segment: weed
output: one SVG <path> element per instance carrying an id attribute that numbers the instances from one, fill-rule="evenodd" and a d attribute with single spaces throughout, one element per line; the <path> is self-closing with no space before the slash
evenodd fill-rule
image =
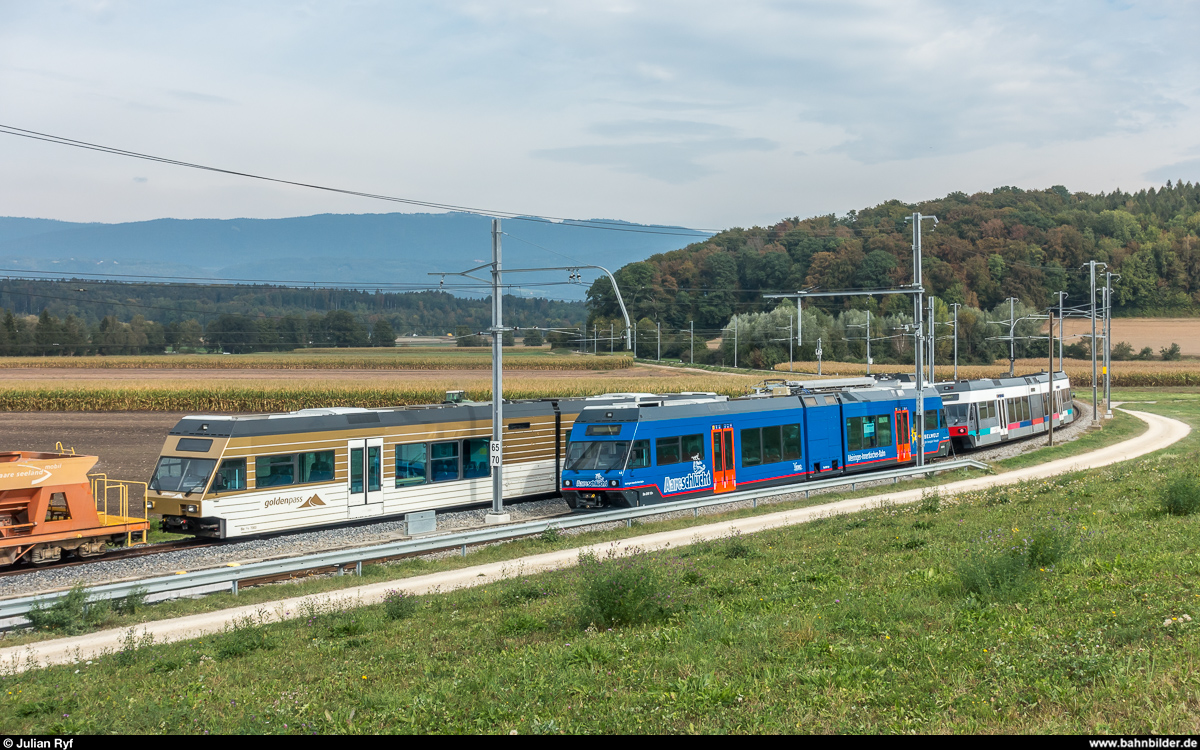
<path id="1" fill-rule="evenodd" d="M 136 613 L 147 605 L 145 600 L 148 594 L 147 590 L 143 587 L 138 586 L 134 588 L 124 597 L 116 602 L 114 608 L 118 613 L 131 615 Z"/>
<path id="2" fill-rule="evenodd" d="M 549 596 L 551 592 L 544 586 L 528 579 L 525 579 L 510 586 L 502 592 L 498 598 L 499 604 L 504 607 L 510 607 Z"/>
<path id="3" fill-rule="evenodd" d="M 1190 515 L 1200 510 L 1200 485 L 1195 477 L 1188 475 L 1178 475 L 1167 482 L 1160 495 L 1160 503 L 1162 511 L 1168 514 L 1180 516 Z"/>
<path id="4" fill-rule="evenodd" d="M 546 626 L 544 622 L 535 617 L 524 612 L 518 612 L 508 615 L 502 622 L 499 629 L 502 635 L 519 635 L 540 630 L 544 630 Z"/>
<path id="5" fill-rule="evenodd" d="M 106 600 L 90 600 L 82 585 L 76 585 L 68 594 L 49 606 L 45 606 L 39 601 L 35 601 L 25 616 L 36 630 L 49 630 L 67 633 L 77 633 L 95 626 L 107 619 L 111 611 L 110 603 Z"/>
<path id="6" fill-rule="evenodd" d="M 554 544 L 560 541 L 563 535 L 558 527 L 550 526 L 545 529 L 538 537 L 541 542 L 548 544 Z"/>
<path id="7" fill-rule="evenodd" d="M 931 521 L 926 521 L 918 521 L 913 524 L 913 529 L 924 530 L 928 530 L 933 528 L 935 524 Z"/>
<path id="8" fill-rule="evenodd" d="M 579 561 L 579 599 L 576 614 L 580 624 L 607 628 L 620 625 L 629 625 L 663 620 L 675 610 L 677 602 L 659 568 L 660 564 L 639 550 L 620 558 L 611 550 L 603 560 L 590 553 L 581 554 Z"/>
<path id="9" fill-rule="evenodd" d="M 251 618 L 247 617 L 234 622 L 232 626 L 227 627 L 225 633 L 219 640 L 217 645 L 216 654 L 219 658 L 226 659 L 241 657 L 259 650 L 268 650 L 274 648 L 274 644 L 268 633 L 264 629 L 257 627 Z"/>
<path id="10" fill-rule="evenodd" d="M 569 664 L 590 669 L 610 663 L 614 658 L 612 652 L 599 644 L 585 643 L 573 649 L 567 660 Z"/>
<path id="11" fill-rule="evenodd" d="M 122 640 L 122 649 L 116 653 L 115 658 L 117 665 L 125 667 L 131 666 L 138 661 L 138 651 L 149 648 L 153 643 L 154 638 L 153 634 L 147 631 L 139 638 L 136 633 L 136 628 L 130 627 Z"/>
<path id="12" fill-rule="evenodd" d="M 754 548 L 741 534 L 740 530 L 734 530 L 732 534 L 722 539 L 720 549 L 723 556 L 727 559 L 742 559 L 750 557 L 754 554 Z"/>
<path id="13" fill-rule="evenodd" d="M 918 513 L 933 514 L 937 514 L 941 509 L 941 500 L 939 488 L 935 487 L 923 490 L 921 501 L 918 508 Z"/>
<path id="14" fill-rule="evenodd" d="M 392 620 L 400 620 L 408 618 L 415 613 L 417 606 L 417 600 L 416 596 L 400 590 L 389 590 L 385 596 L 384 601 L 384 610 L 387 617 Z"/>
<path id="15" fill-rule="evenodd" d="M 985 507 L 992 507 L 1009 504 L 1011 500 L 1008 488 L 1004 486 L 992 486 L 986 493 L 984 497 L 984 503 Z"/>

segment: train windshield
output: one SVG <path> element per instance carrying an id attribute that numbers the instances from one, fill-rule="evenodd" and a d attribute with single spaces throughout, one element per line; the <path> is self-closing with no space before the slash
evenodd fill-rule
<path id="1" fill-rule="evenodd" d="M 161 492 L 181 492 L 188 493 L 203 490 L 216 463 L 214 459 L 205 459 L 170 457 L 165 456 L 160 458 L 153 477 L 149 484 L 150 489 Z"/>
<path id="2" fill-rule="evenodd" d="M 569 471 L 597 471 L 619 470 L 623 469 L 630 443 L 626 441 L 573 441 L 570 445 L 565 468 Z"/>
<path id="3" fill-rule="evenodd" d="M 949 424 L 959 424 L 966 423 L 968 419 L 969 408 L 969 404 L 947 404 L 945 407 L 946 414 L 949 420 Z"/>

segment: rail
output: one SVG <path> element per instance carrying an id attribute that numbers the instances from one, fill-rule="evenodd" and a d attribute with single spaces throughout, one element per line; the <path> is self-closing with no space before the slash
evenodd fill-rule
<path id="1" fill-rule="evenodd" d="M 388 543 L 245 564 L 230 563 L 217 567 L 129 581 L 91 586 L 86 589 L 90 598 L 117 600 L 136 592 L 144 593 L 149 601 L 161 600 L 199 589 L 208 591 L 229 590 L 236 595 L 240 581 L 272 577 L 319 568 L 336 567 L 340 572 L 352 567 L 360 574 L 363 562 L 461 547 L 464 557 L 469 546 L 540 534 L 550 528 L 565 529 L 624 521 L 629 526 L 634 519 L 691 509 L 696 516 L 700 508 L 749 501 L 757 506 L 757 499 L 804 492 L 806 497 L 814 490 L 891 480 L 894 484 L 901 478 L 970 468 L 989 470 L 988 464 L 973 460 L 953 460 L 930 465 L 859 475 L 844 476 L 794 485 L 733 492 L 696 499 L 602 512 L 580 513 L 564 518 L 543 520 L 476 529 L 458 533 L 440 534 Z M 0 600 L 0 621 L 10 627 L 21 624 L 11 619 L 24 617 L 35 602 L 44 607 L 52 605 L 70 592 L 60 591 Z"/>

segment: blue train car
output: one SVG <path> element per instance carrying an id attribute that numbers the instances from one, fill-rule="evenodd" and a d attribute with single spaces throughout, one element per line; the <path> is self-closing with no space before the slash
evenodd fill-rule
<path id="1" fill-rule="evenodd" d="M 805 392 L 769 397 L 714 401 L 615 404 L 583 409 L 572 428 L 561 480 L 562 494 L 572 508 L 623 507 L 652 504 L 741 489 L 787 485 L 813 479 L 908 464 L 915 461 L 917 435 L 912 428 L 916 394 L 912 389 L 864 388 L 822 393 Z M 951 446 L 939 397 L 933 389 L 926 389 L 925 452 L 927 456 L 945 455 Z"/>

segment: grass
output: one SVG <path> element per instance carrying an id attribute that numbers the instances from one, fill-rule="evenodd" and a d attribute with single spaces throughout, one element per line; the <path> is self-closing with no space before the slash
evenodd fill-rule
<path id="1" fill-rule="evenodd" d="M 219 635 L 173 645 L 129 641 L 120 653 L 84 664 L 33 671 L 0 679 L 0 724 L 10 733 L 375 733 L 379 732 L 664 733 L 668 732 L 1179 733 L 1192 731 L 1200 695 L 1200 638 L 1190 612 L 1200 610 L 1200 564 L 1192 554 L 1200 517 L 1163 514 L 1157 492 L 1200 458 L 1200 440 L 1194 434 L 1166 451 L 1121 466 L 1010 487 L 1000 503 L 992 493 L 946 496 L 904 508 L 891 507 L 634 558 L 628 570 L 650 572 L 640 601 L 675 602 L 647 617 L 614 618 L 607 628 L 583 614 L 597 600 L 589 593 L 588 566 L 416 599 L 408 617 L 392 619 L 385 605 L 344 611 L 314 609 L 299 620 L 267 625 L 245 621 Z M 1149 406 L 1200 424 L 1200 398 Z M 517 543 L 532 551 L 567 541 L 536 538 Z"/>

